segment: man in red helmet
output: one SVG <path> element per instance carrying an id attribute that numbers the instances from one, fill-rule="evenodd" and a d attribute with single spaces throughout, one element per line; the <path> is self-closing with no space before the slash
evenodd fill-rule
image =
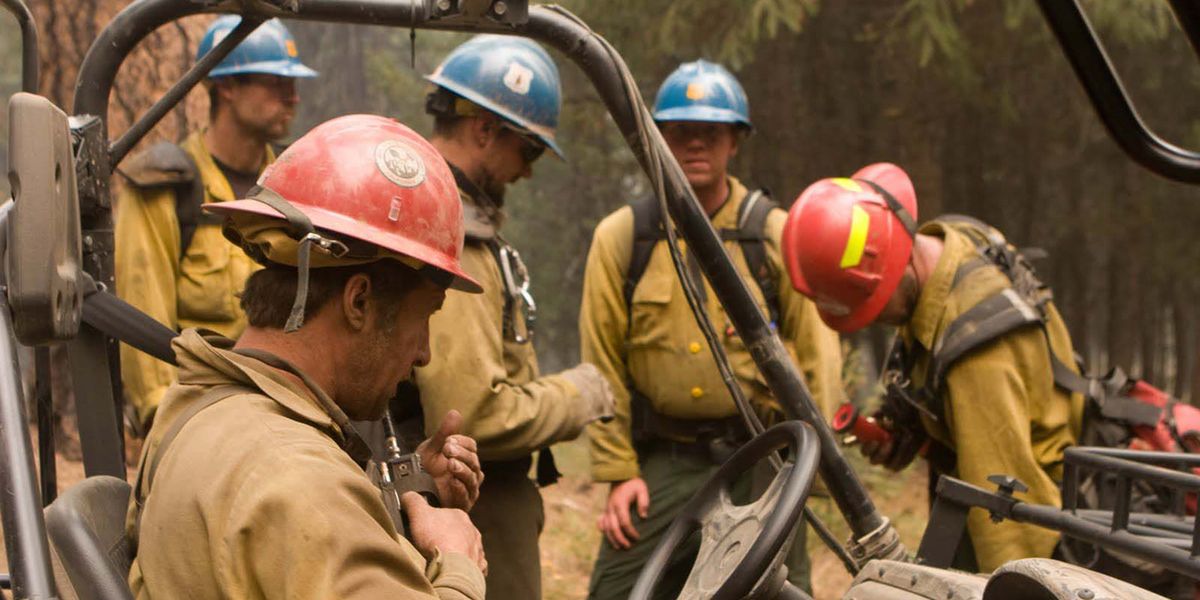
<path id="1" fill-rule="evenodd" d="M 264 267 L 250 276 L 240 300 L 249 324 L 237 341 L 189 328 L 173 343 L 179 363 L 179 380 L 167 391 L 147 439 L 129 509 L 127 529 L 136 554 L 129 579 L 136 597 L 191 598 L 402 598 L 483 599 L 486 566 L 479 534 L 463 510 L 431 508 L 418 493 L 402 496 L 409 539 L 401 538 L 379 492 L 362 470 L 371 453 L 349 420 L 380 419 L 399 382 L 430 360 L 429 317 L 440 308 L 448 288 L 478 293 L 481 288 L 459 265 L 464 239 L 461 209 L 451 172 L 433 147 L 407 127 L 382 117 L 355 115 L 328 121 L 297 141 L 272 164 L 246 199 L 210 206 L 212 212 L 226 216 L 225 235 Z M 444 427 L 419 449 L 425 468 L 438 482 L 440 499 L 468 507 L 482 477 L 472 439 L 452 434 L 461 417 L 451 412 Z"/>
<path id="2" fill-rule="evenodd" d="M 815 300 L 823 320 L 836 330 L 849 333 L 876 322 L 900 327 L 889 367 L 889 394 L 878 420 L 894 434 L 889 442 L 861 446 L 872 462 L 897 470 L 904 468 L 930 439 L 927 455 L 935 469 L 987 489 L 996 487 L 986 479 L 993 474 L 1013 475 L 1029 487 L 1019 498 L 1040 505 L 1058 505 L 1064 448 L 1074 444 L 1081 428 L 1083 397 L 1056 385 L 1055 362 L 1077 374 L 1067 328 L 1047 295 L 1034 305 L 1025 301 L 1008 274 L 985 256 L 966 232 L 949 221 L 934 221 L 917 228 L 917 198 L 907 174 L 896 165 L 881 163 L 865 167 L 849 178 L 824 179 L 805 189 L 791 209 L 783 238 L 784 257 L 795 289 Z M 969 544 L 959 544 L 956 567 L 988 572 L 1012 559 L 1050 556 L 1059 540 L 1057 532 L 1011 521 L 992 523 L 984 510 L 972 510 L 968 520 Z M 968 337 L 962 325 L 985 310 L 994 315 L 993 303 L 1019 326 L 1008 329 L 949 362 L 948 350 Z"/>

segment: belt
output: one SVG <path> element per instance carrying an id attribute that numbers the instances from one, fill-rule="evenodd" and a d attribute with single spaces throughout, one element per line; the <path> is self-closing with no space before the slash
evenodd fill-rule
<path id="1" fill-rule="evenodd" d="M 523 477 L 527 477 L 532 465 L 532 459 L 530 455 L 522 458 L 505 461 L 481 461 L 481 468 L 486 477 L 500 477 L 508 475 L 518 475 Z"/>

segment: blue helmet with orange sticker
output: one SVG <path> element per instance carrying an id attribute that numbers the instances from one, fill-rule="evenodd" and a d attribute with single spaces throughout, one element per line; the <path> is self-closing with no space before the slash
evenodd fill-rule
<path id="1" fill-rule="evenodd" d="M 498 115 L 520 129 L 531 134 L 560 156 L 564 155 L 555 140 L 562 94 L 558 69 L 549 54 L 535 42 L 523 38 L 498 35 L 479 35 L 454 49 L 426 79 L 451 95 L 436 90 L 427 98 L 426 111 L 435 114 L 466 114 L 457 99 L 463 99 Z"/>
<path id="2" fill-rule="evenodd" d="M 292 78 L 315 78 L 318 73 L 301 62 L 292 33 L 277 19 L 271 19 L 263 23 L 226 56 L 209 74 L 209 79 L 246 74 L 266 74 Z M 237 15 L 226 15 L 218 18 L 210 25 L 199 45 L 196 57 L 197 61 L 206 54 L 239 24 L 241 17 Z"/>
<path id="3" fill-rule="evenodd" d="M 736 78 L 721 65 L 703 60 L 698 60 L 681 65 L 667 77 L 658 90 L 653 115 L 654 121 L 694 121 L 736 124 L 751 129 L 753 125 L 750 120 L 748 99 L 744 90 Z"/>

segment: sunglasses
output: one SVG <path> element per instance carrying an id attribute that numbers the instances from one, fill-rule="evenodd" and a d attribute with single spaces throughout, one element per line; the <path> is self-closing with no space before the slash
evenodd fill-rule
<path id="1" fill-rule="evenodd" d="M 538 160 L 544 153 L 546 149 L 546 145 L 539 139 L 528 132 L 505 122 L 501 122 L 502 127 L 514 133 L 521 139 L 522 143 L 519 150 L 522 160 L 529 164 L 531 164 Z"/>
<path id="2" fill-rule="evenodd" d="M 678 144 L 689 142 L 696 138 L 706 144 L 714 144 L 732 128 L 728 125 L 721 123 L 664 122 L 659 125 L 660 132 L 666 140 Z"/>

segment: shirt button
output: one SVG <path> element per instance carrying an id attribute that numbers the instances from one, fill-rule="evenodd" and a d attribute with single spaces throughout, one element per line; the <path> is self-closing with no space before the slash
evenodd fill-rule
<path id="1" fill-rule="evenodd" d="M 689 344 L 688 349 L 690 353 L 695 354 L 699 353 L 702 348 L 701 344 L 697 342 L 693 342 Z"/>
<path id="2" fill-rule="evenodd" d="M 691 395 L 694 399 L 698 399 L 703 396 L 704 392 L 700 387 L 693 387 L 691 390 Z"/>

